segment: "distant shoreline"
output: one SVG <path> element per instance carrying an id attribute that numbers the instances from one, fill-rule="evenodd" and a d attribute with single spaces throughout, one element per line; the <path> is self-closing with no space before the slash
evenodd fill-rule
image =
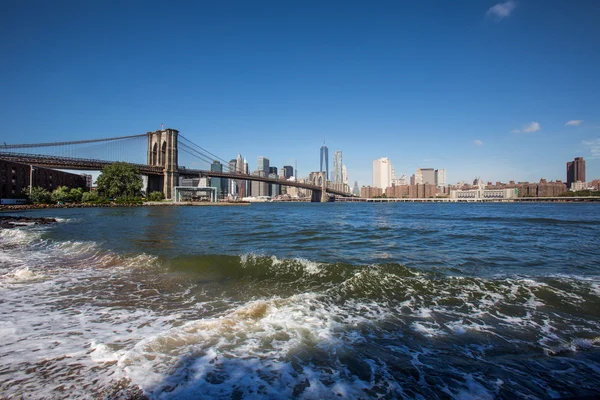
<path id="1" fill-rule="evenodd" d="M 357 198 L 339 199 L 335 202 L 344 203 L 429 203 L 533 203 L 542 203 L 587 202 L 600 202 L 600 196 L 586 196 L 584 197 L 524 197 L 501 199 L 473 199 L 462 198 L 458 199 L 444 198 Z"/>
<path id="2" fill-rule="evenodd" d="M 600 196 L 583 197 L 522 198 L 506 199 L 449 199 L 445 198 L 433 199 L 421 199 L 373 198 L 363 199 L 357 198 L 350 200 L 338 200 L 332 203 L 455 203 L 488 204 L 492 203 L 496 204 L 501 203 L 505 204 L 512 203 L 587 203 L 592 202 L 596 203 L 600 202 Z M 5 205 L 0 205 L 0 212 L 10 212 L 49 209 L 92 208 L 133 207 L 157 207 L 164 206 L 168 207 L 195 206 L 220 207 L 237 206 L 249 206 L 251 202 L 145 202 L 141 204 L 131 203 L 117 204 L 119 203 L 95 204 L 84 203 L 78 204 L 47 204 Z M 305 203 L 307 202 L 283 201 L 277 201 L 271 203 Z"/>
<path id="3" fill-rule="evenodd" d="M 115 203 L 99 204 L 91 204 L 87 203 L 77 204 L 36 204 L 14 205 L 0 205 L 0 212 L 24 211 L 46 209 L 87 208 L 104 208 L 121 207 L 170 206 L 248 206 L 251 204 L 247 202 L 222 202 L 218 203 L 204 202 L 144 202 L 143 204 L 129 203 L 119 204 Z"/>

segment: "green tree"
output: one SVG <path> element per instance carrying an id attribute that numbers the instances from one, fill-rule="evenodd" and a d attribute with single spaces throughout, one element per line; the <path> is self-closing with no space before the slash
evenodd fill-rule
<path id="1" fill-rule="evenodd" d="M 84 195 L 84 190 L 81 188 L 72 188 L 69 192 L 70 197 L 73 202 L 77 202 L 78 203 L 82 201 L 83 193 Z"/>
<path id="2" fill-rule="evenodd" d="M 50 203 L 51 201 L 51 196 L 49 192 L 45 189 L 41 187 L 33 187 L 30 194 L 28 195 L 29 201 L 36 204 L 43 203 Z"/>
<path id="3" fill-rule="evenodd" d="M 156 191 L 154 192 L 149 193 L 148 198 L 149 201 L 160 201 L 164 200 L 164 194 L 161 192 Z"/>
<path id="4" fill-rule="evenodd" d="M 97 202 L 99 198 L 97 192 L 87 192 L 83 193 L 81 201 L 84 203 L 92 203 Z"/>
<path id="5" fill-rule="evenodd" d="M 98 191 L 101 195 L 114 198 L 122 197 L 126 196 L 130 197 L 139 196 L 143 185 L 142 178 L 137 168 L 127 163 L 121 162 L 116 162 L 105 167 L 102 171 L 97 180 L 97 185 Z"/>
<path id="6" fill-rule="evenodd" d="M 60 202 L 64 203 L 69 202 L 71 201 L 70 192 L 69 188 L 65 186 L 58 186 L 51 194 L 51 200 L 54 202 Z"/>

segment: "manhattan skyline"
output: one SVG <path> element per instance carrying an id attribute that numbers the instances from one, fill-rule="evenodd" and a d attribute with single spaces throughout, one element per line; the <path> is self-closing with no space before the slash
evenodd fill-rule
<path id="1" fill-rule="evenodd" d="M 79 140 L 141 133 L 158 129 L 160 124 L 180 130 L 190 139 L 227 160 L 241 152 L 250 161 L 263 154 L 279 167 L 297 162 L 301 177 L 320 168 L 316 152 L 324 136 L 331 151 L 342 149 L 350 180 L 367 186 L 372 180 L 372 160 L 388 156 L 399 175 L 410 175 L 416 168 L 442 165 L 448 172 L 448 184 L 478 176 L 491 181 L 565 180 L 565 162 L 583 156 L 589 179 L 600 177 L 600 81 L 596 78 L 600 63 L 600 28 L 596 22 L 600 15 L 596 2 L 468 1 L 450 4 L 441 1 L 424 4 L 369 3 L 287 3 L 263 2 L 222 4 L 178 3 L 174 8 L 158 2 L 55 3 L 6 1 L 0 7 L 7 20 L 1 28 L 0 50 L 9 62 L 0 65 L 0 81 L 5 95 L 2 100 L 4 141 L 11 143 Z"/>

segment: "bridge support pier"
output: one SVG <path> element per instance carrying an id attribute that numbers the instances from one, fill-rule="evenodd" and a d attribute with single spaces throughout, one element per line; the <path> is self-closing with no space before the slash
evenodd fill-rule
<path id="1" fill-rule="evenodd" d="M 316 186 L 320 186 L 320 190 L 312 190 L 311 202 L 328 202 L 327 185 L 327 176 L 325 172 L 320 171 L 318 172 L 312 172 L 309 177 L 310 182 Z"/>
<path id="2" fill-rule="evenodd" d="M 318 190 L 314 190 L 312 191 L 311 202 L 321 202 L 322 200 L 322 191 Z"/>
<path id="3" fill-rule="evenodd" d="M 164 189 L 164 176 L 152 175 L 148 175 L 147 177 L 147 181 L 146 194 L 148 195 L 149 193 L 157 191 L 162 192 Z"/>
<path id="4" fill-rule="evenodd" d="M 328 196 L 326 191 L 325 190 L 321 190 L 321 193 L 320 202 L 328 202 L 329 197 Z"/>
<path id="5" fill-rule="evenodd" d="M 153 166 L 162 166 L 164 170 L 162 177 L 156 177 L 148 178 L 148 192 L 158 190 L 162 191 L 166 199 L 171 200 L 174 195 L 174 188 L 178 183 L 178 131 L 173 129 L 166 129 L 147 133 L 148 139 L 148 151 L 147 164 Z"/>

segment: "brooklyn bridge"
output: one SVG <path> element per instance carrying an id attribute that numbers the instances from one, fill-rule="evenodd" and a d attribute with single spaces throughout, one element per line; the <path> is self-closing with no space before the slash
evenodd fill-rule
<path id="1" fill-rule="evenodd" d="M 311 190 L 313 202 L 325 202 L 332 196 L 352 197 L 349 193 L 329 187 L 325 174 L 314 174 L 314 180 L 307 183 L 259 176 L 247 174 L 243 171 L 231 170 L 226 161 L 188 139 L 174 129 L 166 129 L 142 134 L 99 139 L 28 144 L 0 144 L 0 158 L 16 162 L 58 169 L 100 171 L 106 166 L 118 161 L 130 163 L 137 168 L 141 174 L 147 176 L 147 185 L 146 192 L 159 191 L 163 192 L 166 199 L 173 199 L 175 188 L 178 184 L 179 178 L 214 177 L 250 181 L 256 181 Z M 220 172 L 200 168 L 214 161 L 223 161 L 226 171 Z"/>

